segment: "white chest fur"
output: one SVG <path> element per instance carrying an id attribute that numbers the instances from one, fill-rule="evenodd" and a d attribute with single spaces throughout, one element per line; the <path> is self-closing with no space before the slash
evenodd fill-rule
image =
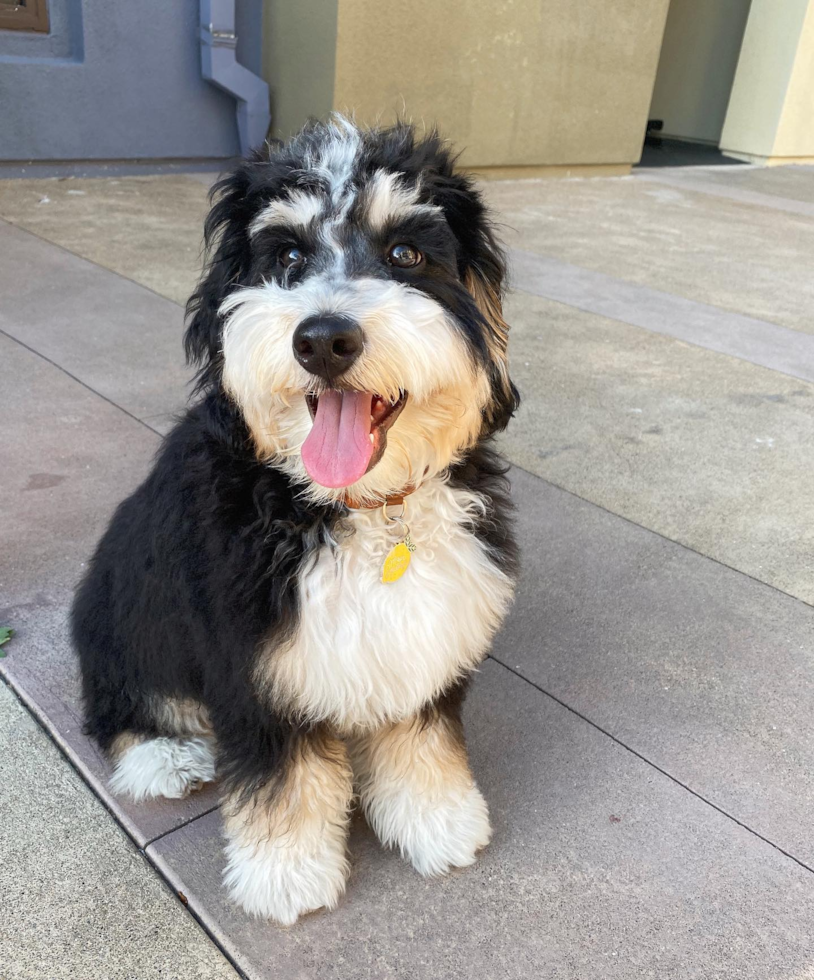
<path id="1" fill-rule="evenodd" d="M 408 497 L 407 519 L 416 549 L 406 573 L 394 584 L 380 582 L 383 559 L 400 537 L 384 522 L 381 511 L 354 511 L 348 518 L 351 532 L 321 551 L 315 564 L 305 569 L 300 578 L 301 615 L 297 634 L 282 648 L 266 651 L 257 666 L 274 699 L 311 720 L 328 720 L 344 731 L 409 717 L 482 659 L 511 599 L 512 582 L 496 567 L 467 524 L 482 507 L 482 499 L 469 491 L 452 489 L 438 478 Z"/>

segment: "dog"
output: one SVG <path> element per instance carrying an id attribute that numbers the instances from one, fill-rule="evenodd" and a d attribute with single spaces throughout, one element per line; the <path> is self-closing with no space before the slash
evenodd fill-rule
<path id="1" fill-rule="evenodd" d="M 217 777 L 222 790 L 227 889 L 249 914 L 291 925 L 304 912 L 337 905 L 349 873 L 346 845 L 351 809 L 356 798 L 383 845 L 396 847 L 423 876 L 470 865 L 491 836 L 487 806 L 469 767 L 460 718 L 468 677 L 485 656 L 511 601 L 517 566 L 505 465 L 489 442 L 514 414 L 519 398 L 507 365 L 508 328 L 501 311 L 506 265 L 486 208 L 471 178 L 457 171 L 451 151 L 435 132 L 419 137 L 408 124 L 367 130 L 334 116 L 254 154 L 216 184 L 204 232 L 210 262 L 187 307 L 186 354 L 199 367 L 195 401 L 164 440 L 149 478 L 117 508 L 73 602 L 72 633 L 81 668 L 86 728 L 113 764 L 112 791 L 135 799 L 180 798 Z"/>

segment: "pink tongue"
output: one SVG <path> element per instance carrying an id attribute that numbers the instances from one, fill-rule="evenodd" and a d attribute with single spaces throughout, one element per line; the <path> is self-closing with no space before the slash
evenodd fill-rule
<path id="1" fill-rule="evenodd" d="M 319 398 L 315 417 L 312 428 L 302 447 L 301 454 L 304 465 L 309 475 L 316 483 L 329 488 L 345 487 L 357 481 L 366 473 L 373 451 L 373 445 L 370 441 L 372 393 L 331 390 L 327 390 Z"/>

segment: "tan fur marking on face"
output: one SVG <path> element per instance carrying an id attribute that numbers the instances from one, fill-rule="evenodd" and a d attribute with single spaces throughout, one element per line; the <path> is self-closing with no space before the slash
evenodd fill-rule
<path id="1" fill-rule="evenodd" d="M 352 775 L 347 749 L 342 741 L 327 734 L 309 734 L 295 749 L 280 779 L 272 781 L 246 801 L 242 797 L 233 795 L 224 801 L 222 811 L 227 834 L 240 840 L 241 844 L 260 845 L 267 842 L 310 850 L 325 835 L 344 836 L 348 826 L 350 802 L 352 797 Z"/>

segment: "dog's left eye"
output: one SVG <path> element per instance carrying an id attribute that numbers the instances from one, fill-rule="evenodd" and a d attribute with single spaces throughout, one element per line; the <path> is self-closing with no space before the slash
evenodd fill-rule
<path id="1" fill-rule="evenodd" d="M 306 260 L 306 256 L 299 248 L 290 246 L 285 248 L 280 252 L 279 259 L 282 266 L 286 268 L 297 267 L 302 266 Z"/>
<path id="2" fill-rule="evenodd" d="M 423 257 L 419 251 L 411 245 L 405 244 L 397 244 L 389 250 L 387 258 L 389 264 L 402 268 L 408 268 L 416 266 L 421 262 Z"/>

